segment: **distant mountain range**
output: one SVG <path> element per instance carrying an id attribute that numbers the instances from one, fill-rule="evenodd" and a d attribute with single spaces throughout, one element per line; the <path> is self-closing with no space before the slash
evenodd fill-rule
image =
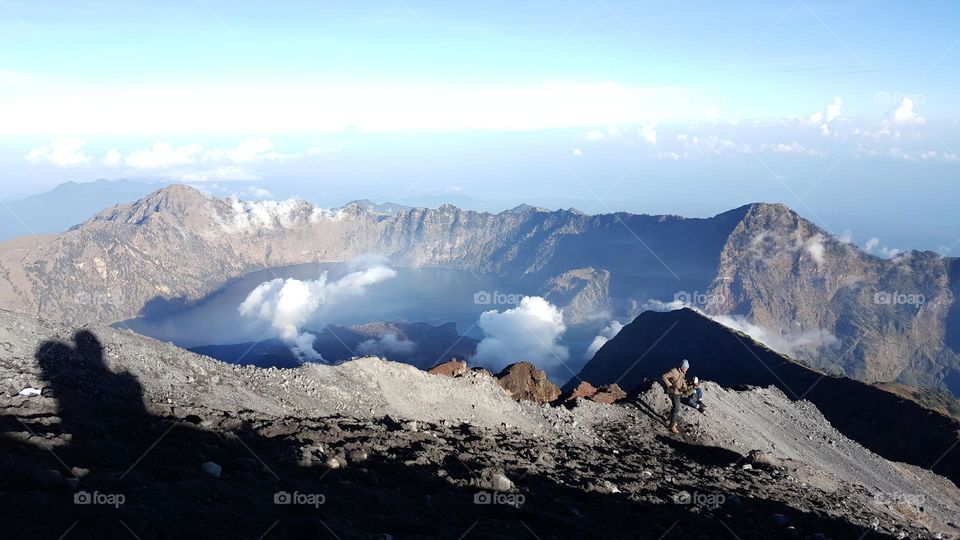
<path id="1" fill-rule="evenodd" d="M 625 321 L 644 310 L 692 305 L 730 325 L 741 327 L 810 366 L 868 381 L 884 381 L 960 391 L 960 306 L 954 299 L 960 288 L 957 260 L 928 252 L 911 252 L 891 260 L 875 257 L 831 236 L 783 205 L 756 203 L 706 218 L 618 214 L 586 215 L 576 211 L 523 207 L 495 214 L 466 211 L 447 205 L 434 209 L 397 207 L 379 208 L 360 202 L 338 209 L 319 209 L 304 201 L 246 202 L 212 197 L 183 185 L 172 185 L 132 203 L 109 208 L 67 232 L 52 237 L 15 239 L 0 245 L 0 307 L 71 324 L 118 321 L 137 316 L 149 302 L 194 302 L 232 278 L 255 270 L 308 262 L 344 261 L 361 255 L 380 254 L 401 266 L 452 268 L 504 276 L 528 290 L 536 290 L 563 309 L 569 324 L 600 328 L 615 317 Z"/>
<path id="2" fill-rule="evenodd" d="M 98 180 L 93 182 L 67 182 L 59 185 L 51 191 L 22 199 L 3 202 L 0 206 L 0 241 L 22 236 L 58 233 L 86 220 L 92 215 L 116 204 L 133 202 L 158 189 L 159 184 L 122 180 Z"/>

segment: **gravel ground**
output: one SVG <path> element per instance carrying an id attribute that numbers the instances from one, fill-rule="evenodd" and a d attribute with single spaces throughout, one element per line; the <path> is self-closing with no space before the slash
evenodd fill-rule
<path id="1" fill-rule="evenodd" d="M 957 538 L 958 492 L 951 482 L 913 467 L 887 462 L 837 434 L 810 404 L 791 401 L 773 389 L 730 391 L 707 383 L 708 415 L 684 409 L 682 434 L 671 437 L 656 416 L 666 414 L 667 400 L 656 387 L 625 404 L 605 405 L 581 400 L 572 408 L 516 403 L 488 376 L 473 374 L 455 379 L 431 375 L 406 365 L 369 358 L 334 367 L 311 365 L 292 370 L 233 367 L 120 329 L 88 328 L 75 339 L 75 330 L 0 312 L 0 379 L 3 452 L 0 503 L 6 509 L 4 529 L 40 537 L 114 537 L 167 538 L 204 535 L 255 538 L 341 537 L 352 538 L 518 537 L 531 534 L 542 539 L 604 535 L 615 538 L 721 537 L 733 532 L 739 538 L 795 537 L 800 538 Z M 78 493 L 124 494 L 123 506 L 84 505 L 73 502 Z M 275 504 L 279 492 L 324 495 L 324 504 Z M 38 397 L 17 395 L 26 386 L 43 389 Z M 208 460 L 220 468 L 217 477 L 200 469 Z"/>

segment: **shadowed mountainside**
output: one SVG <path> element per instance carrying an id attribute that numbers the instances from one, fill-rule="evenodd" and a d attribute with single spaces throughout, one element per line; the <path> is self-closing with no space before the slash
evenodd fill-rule
<path id="1" fill-rule="evenodd" d="M 960 460 L 945 458 L 960 439 L 960 422 L 877 387 L 844 377 L 834 377 L 815 371 L 773 351 L 743 334 L 728 328 L 689 308 L 666 313 L 644 312 L 604 345 L 578 374 L 564 386 L 568 390 L 584 379 L 594 385 L 616 383 L 626 389 L 634 389 L 647 379 L 655 379 L 685 358 L 691 362 L 689 378 L 695 376 L 727 386 L 777 386 L 791 399 L 811 401 L 840 432 L 886 458 L 931 469 L 960 483 Z"/>

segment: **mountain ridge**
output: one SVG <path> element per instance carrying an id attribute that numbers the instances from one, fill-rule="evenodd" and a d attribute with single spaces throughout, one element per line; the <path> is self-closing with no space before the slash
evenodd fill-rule
<path id="1" fill-rule="evenodd" d="M 793 401 L 807 400 L 814 404 L 837 429 L 853 440 L 889 459 L 931 468 L 960 484 L 960 461 L 942 458 L 960 442 L 960 421 L 924 407 L 908 398 L 848 377 L 831 376 L 778 353 L 766 346 L 691 309 L 668 312 L 644 312 L 601 347 L 586 366 L 563 387 L 569 391 L 581 381 L 587 381 L 595 386 L 614 383 L 633 391 L 643 384 L 658 380 L 659 376 L 685 359 L 690 362 L 689 376 L 714 381 L 725 387 L 740 388 L 747 385 L 760 387 L 775 386 Z M 890 429 L 898 433 L 898 437 L 888 437 Z"/>
<path id="2" fill-rule="evenodd" d="M 256 270 L 301 263 L 336 262 L 373 254 L 390 258 L 395 265 L 413 267 L 433 266 L 500 275 L 571 304 L 559 306 L 572 323 L 603 326 L 603 318 L 631 317 L 655 300 L 662 303 L 681 297 L 715 317 L 730 317 L 765 328 L 771 338 L 798 347 L 794 354 L 806 364 L 869 379 L 960 391 L 960 357 L 950 344 L 960 343 L 960 305 L 954 299 L 960 283 L 954 260 L 926 252 L 911 252 L 891 260 L 877 258 L 833 237 L 786 206 L 778 203 L 752 203 L 706 218 L 636 215 L 625 213 L 587 215 L 568 210 L 480 213 L 445 205 L 437 209 L 405 208 L 392 215 L 377 215 L 356 204 L 336 209 L 321 209 L 301 200 L 250 202 L 212 197 L 187 186 L 175 185 L 154 192 L 135 203 L 111 207 L 61 235 L 0 243 L 0 307 L 71 324 L 120 321 L 137 316 L 150 302 L 175 300 L 186 303 L 198 300 L 228 280 Z M 581 283 L 583 294 L 567 294 L 570 273 L 592 267 L 593 277 Z M 924 296 L 919 308 L 897 302 L 877 303 L 875 294 Z"/>

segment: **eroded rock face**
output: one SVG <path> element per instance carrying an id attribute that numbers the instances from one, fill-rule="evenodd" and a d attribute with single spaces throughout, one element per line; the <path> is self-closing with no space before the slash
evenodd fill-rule
<path id="1" fill-rule="evenodd" d="M 566 399 L 566 401 L 573 401 L 579 398 L 588 398 L 593 395 L 599 390 L 587 381 L 582 381 L 572 392 Z"/>
<path id="2" fill-rule="evenodd" d="M 627 394 L 620 386 L 615 383 L 611 384 L 605 384 L 598 388 L 586 381 L 582 381 L 564 400 L 570 402 L 581 398 L 590 400 L 599 403 L 612 404 L 626 398 Z"/>
<path id="3" fill-rule="evenodd" d="M 496 376 L 500 385 L 509 392 L 516 401 L 526 400 L 541 404 L 555 401 L 560 395 L 560 389 L 548 379 L 544 372 L 529 362 L 519 362 L 506 367 Z"/>
<path id="4" fill-rule="evenodd" d="M 462 375 L 468 371 L 468 367 L 466 361 L 462 361 L 455 359 L 451 359 L 450 361 L 436 365 L 427 372 L 436 375 L 440 375 L 450 377 L 456 377 Z"/>
<path id="5" fill-rule="evenodd" d="M 601 403 L 611 404 L 626 398 L 628 394 L 616 384 L 607 384 L 602 386 L 591 396 L 588 397 L 593 401 Z"/>

